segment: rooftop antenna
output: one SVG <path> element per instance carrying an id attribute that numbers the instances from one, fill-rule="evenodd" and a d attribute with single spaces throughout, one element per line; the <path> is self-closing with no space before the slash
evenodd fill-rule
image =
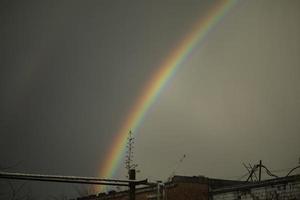
<path id="1" fill-rule="evenodd" d="M 129 180 L 135 180 L 136 178 L 136 170 L 137 164 L 133 163 L 133 154 L 134 142 L 135 138 L 132 136 L 132 132 L 130 129 L 127 139 L 127 148 L 125 164 L 125 168 L 126 168 L 128 172 L 128 176 Z M 129 186 L 129 199 L 131 200 L 135 200 L 135 194 L 136 186 L 134 183 L 130 183 Z"/>
<path id="2" fill-rule="evenodd" d="M 135 170 L 137 166 L 137 164 L 133 163 L 133 156 L 134 158 L 133 152 L 135 139 L 132 134 L 132 132 L 130 129 L 127 139 L 127 144 L 126 148 L 127 147 L 125 163 L 125 167 L 128 171 L 133 169 Z"/>
<path id="3" fill-rule="evenodd" d="M 168 179 L 169 182 L 174 175 L 175 175 L 176 171 L 179 166 L 183 161 L 186 157 L 186 154 L 183 154 L 183 155 L 179 160 L 174 167 L 173 171 L 172 172 Z"/>

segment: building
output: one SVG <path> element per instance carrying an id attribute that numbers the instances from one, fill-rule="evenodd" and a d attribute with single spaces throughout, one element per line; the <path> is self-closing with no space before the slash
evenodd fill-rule
<path id="1" fill-rule="evenodd" d="M 171 180 L 165 183 L 160 183 L 154 184 L 150 186 L 138 188 L 136 190 L 136 200 L 158 200 L 156 199 L 165 200 L 205 200 L 209 199 L 209 195 L 210 191 L 219 188 L 227 186 L 231 186 L 241 184 L 241 181 L 236 181 L 219 179 L 209 178 L 202 176 L 195 176 L 191 177 L 187 176 L 174 176 Z M 77 200 L 128 200 L 128 191 L 123 191 L 119 192 L 111 191 L 107 193 L 100 193 L 97 195 L 92 195 L 85 197 L 77 198 Z"/>
<path id="2" fill-rule="evenodd" d="M 295 175 L 293 176 L 289 176 L 278 178 L 261 181 L 252 182 L 225 180 L 221 179 L 209 178 L 202 176 L 195 176 L 191 177 L 185 176 L 175 176 L 169 181 L 165 183 L 159 183 L 150 186 L 138 188 L 136 190 L 136 200 L 240 200 L 300 200 L 300 175 Z M 100 193 L 97 195 L 93 195 L 77 198 L 77 200 L 128 200 L 128 191 L 123 191 L 119 192 L 113 191 L 106 193 Z"/>
<path id="3" fill-rule="evenodd" d="M 249 182 L 242 184 L 231 186 L 227 186 L 222 188 L 218 188 L 211 190 L 210 195 L 211 200 L 239 200 L 237 199 L 246 200 L 300 200 L 300 175 L 295 175 L 293 176 L 288 176 L 280 178 L 271 179 L 263 181 L 257 182 Z"/>

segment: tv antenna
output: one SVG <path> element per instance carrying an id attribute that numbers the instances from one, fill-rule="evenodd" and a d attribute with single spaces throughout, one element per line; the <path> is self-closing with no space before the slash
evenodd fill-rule
<path id="1" fill-rule="evenodd" d="M 133 158 L 134 156 L 133 152 L 134 146 L 135 141 L 134 141 L 135 139 L 132 134 L 132 132 L 130 129 L 127 139 L 127 144 L 126 148 L 127 147 L 125 163 L 125 168 L 129 171 L 133 169 L 135 170 L 138 165 L 133 162 Z"/>
<path id="2" fill-rule="evenodd" d="M 175 165 L 171 174 L 168 179 L 169 180 L 175 175 L 176 171 L 181 163 L 183 162 L 186 157 L 186 154 L 183 154 L 183 155 Z"/>

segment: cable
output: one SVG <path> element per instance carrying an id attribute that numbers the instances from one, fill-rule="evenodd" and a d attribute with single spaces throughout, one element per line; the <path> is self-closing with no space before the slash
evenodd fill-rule
<path id="1" fill-rule="evenodd" d="M 300 168 L 300 164 L 299 166 L 297 166 L 290 170 L 286 176 L 286 177 L 290 175 L 292 172 L 298 168 Z"/>
<path id="2" fill-rule="evenodd" d="M 263 167 L 266 171 L 268 175 L 274 177 L 278 178 L 278 176 L 272 173 L 266 166 L 262 165 L 260 166 Z"/>

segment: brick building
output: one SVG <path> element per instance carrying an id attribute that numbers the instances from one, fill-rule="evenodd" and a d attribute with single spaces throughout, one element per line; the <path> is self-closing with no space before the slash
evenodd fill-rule
<path id="1" fill-rule="evenodd" d="M 211 190 L 223 187 L 228 186 L 236 185 L 241 183 L 240 181 L 236 181 L 217 179 L 209 178 L 202 176 L 195 176 L 191 177 L 185 176 L 174 176 L 169 182 L 163 183 L 159 183 L 155 185 L 139 188 L 136 189 L 136 200 L 155 200 L 159 199 L 164 200 L 205 200 L 209 199 L 209 193 Z M 97 195 L 92 195 L 85 197 L 77 198 L 77 200 L 128 200 L 128 191 L 114 192 L 116 191 L 111 191 L 108 193 L 100 193 Z"/>

